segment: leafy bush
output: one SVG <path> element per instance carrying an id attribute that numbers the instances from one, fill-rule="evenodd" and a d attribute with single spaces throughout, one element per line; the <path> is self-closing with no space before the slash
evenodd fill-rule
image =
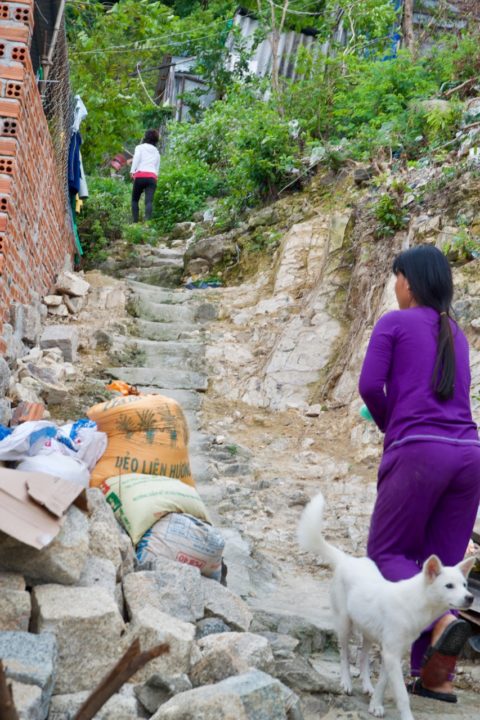
<path id="1" fill-rule="evenodd" d="M 402 205 L 404 194 L 407 188 L 403 183 L 393 183 L 389 193 L 382 194 L 375 207 L 375 217 L 379 223 L 376 233 L 377 237 L 388 237 L 393 235 L 399 230 L 405 227 L 408 217 L 406 212 Z"/>
<path id="2" fill-rule="evenodd" d="M 84 253 L 84 262 L 86 267 L 92 267 L 106 259 L 108 255 L 107 249 L 110 242 L 121 238 L 123 227 L 130 219 L 130 186 L 122 180 L 102 177 L 90 177 L 88 181 L 89 197 L 84 203 L 82 211 L 77 217 L 78 230 Z"/>
<path id="3" fill-rule="evenodd" d="M 299 165 L 299 142 L 294 136 L 288 121 L 281 117 L 273 102 L 265 102 L 260 94 L 247 87 L 239 87 L 223 101 L 215 103 L 206 110 L 201 120 L 194 124 L 171 124 L 167 152 L 161 166 L 155 199 L 155 216 L 162 229 L 168 229 L 175 222 L 188 219 L 194 212 L 202 207 L 208 195 L 226 199 L 221 205 L 225 216 L 231 220 L 239 211 L 273 197 Z"/>
<path id="4" fill-rule="evenodd" d="M 184 155 L 179 155 L 177 159 L 174 153 L 162 162 L 158 179 L 156 192 L 154 198 L 154 222 L 161 231 L 169 231 L 175 223 L 189 219 L 192 214 L 203 207 L 207 198 L 217 192 L 219 185 L 218 179 L 205 162 L 194 158 L 190 159 Z"/>
<path id="5" fill-rule="evenodd" d="M 131 245 L 142 244 L 156 245 L 158 243 L 159 235 L 158 229 L 154 225 L 149 222 L 145 223 L 136 223 L 128 225 L 125 225 L 122 231 L 122 236 L 124 240 Z"/>

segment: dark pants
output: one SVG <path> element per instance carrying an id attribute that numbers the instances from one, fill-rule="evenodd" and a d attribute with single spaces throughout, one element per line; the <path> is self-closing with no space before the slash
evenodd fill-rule
<path id="1" fill-rule="evenodd" d="M 384 453 L 378 472 L 378 494 L 371 522 L 367 554 L 377 565 L 383 576 L 392 582 L 410 578 L 419 572 L 424 561 L 432 554 L 437 554 L 444 565 L 454 565 L 462 560 L 475 522 L 480 496 L 480 445 L 457 443 L 453 442 L 427 441 L 410 442 Z M 411 674 L 418 676 L 423 656 L 431 639 L 431 627 L 426 629 L 412 647 Z"/>
<path id="2" fill-rule="evenodd" d="M 143 192 L 145 192 L 145 220 L 149 220 L 152 214 L 153 200 L 156 187 L 156 180 L 152 178 L 135 178 L 134 181 L 132 193 L 132 204 L 131 202 L 133 220 L 135 223 L 139 221 L 139 201 Z"/>

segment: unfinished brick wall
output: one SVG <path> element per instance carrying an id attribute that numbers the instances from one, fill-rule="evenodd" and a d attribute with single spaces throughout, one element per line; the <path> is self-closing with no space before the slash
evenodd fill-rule
<path id="1" fill-rule="evenodd" d="M 3 324 L 9 320 L 13 303 L 29 304 L 35 294 L 44 295 L 51 286 L 57 273 L 63 268 L 67 257 L 72 257 L 75 247 L 70 218 L 66 206 L 64 189 L 58 176 L 53 147 L 29 55 L 29 42 L 33 26 L 33 0 L 23 0 L 19 2 L 0 2 L 0 354 L 5 354 L 6 344 L 3 335 Z"/>

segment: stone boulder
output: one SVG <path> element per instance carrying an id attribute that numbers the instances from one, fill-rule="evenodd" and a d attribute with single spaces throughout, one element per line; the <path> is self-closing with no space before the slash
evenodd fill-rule
<path id="1" fill-rule="evenodd" d="M 56 677 L 56 641 L 52 634 L 35 635 L 27 632 L 0 632 L 0 658 L 5 669 L 7 679 L 14 682 L 13 692 L 15 701 L 22 718 L 36 720 L 46 720 L 48 713 L 48 708 Z"/>
<path id="2" fill-rule="evenodd" d="M 63 295 L 64 294 L 75 297 L 85 297 L 88 293 L 91 285 L 79 275 L 75 273 L 67 271 L 64 271 L 58 276 L 55 287 L 56 293 Z"/>
<path id="3" fill-rule="evenodd" d="M 46 712 L 42 698 L 42 690 L 37 686 L 12 681 L 9 684 L 11 688 L 15 707 L 18 714 L 19 720 L 43 720 L 47 717 Z"/>
<path id="4" fill-rule="evenodd" d="M 263 611 L 256 611 L 250 630 L 269 637 L 269 633 L 277 633 L 281 635 L 288 635 L 298 641 L 297 652 L 305 656 L 324 651 L 328 644 L 336 644 L 336 639 L 334 631 L 331 625 L 324 627 L 319 624 L 311 622 L 303 617 L 292 614 Z"/>
<path id="5" fill-rule="evenodd" d="M 196 634 L 197 640 L 212 634 L 230 632 L 231 628 L 221 619 L 213 616 L 199 620 L 196 624 L 197 629 Z"/>
<path id="6" fill-rule="evenodd" d="M 26 578 L 29 584 L 42 583 L 58 583 L 68 585 L 74 584 L 79 580 L 87 558 L 89 547 L 88 522 L 84 514 L 78 508 L 71 506 L 66 514 L 64 523 L 58 535 L 49 545 L 41 550 L 35 549 L 0 532 L 0 570 L 7 570 L 20 573 Z"/>
<path id="7" fill-rule="evenodd" d="M 271 674 L 275 666 L 272 650 L 267 638 L 247 632 L 243 633 L 230 632 L 228 633 L 210 635 L 198 641 L 198 646 L 203 655 L 192 669 L 190 676 L 194 686 L 198 686 L 218 682 L 231 676 L 247 672 L 251 667 Z"/>
<path id="8" fill-rule="evenodd" d="M 280 682 L 260 671 L 253 670 L 247 673 L 224 680 L 219 683 L 198 688 L 177 695 L 159 708 L 151 720 L 287 720 L 285 694 Z"/>
<path id="9" fill-rule="evenodd" d="M 146 682 L 154 675 L 158 675 L 165 680 L 189 673 L 192 662 L 196 662 L 200 654 L 195 643 L 195 625 L 182 621 L 151 606 L 147 605 L 135 612 L 129 625 L 127 639 L 129 645 L 134 639 L 139 639 L 143 650 L 165 642 L 169 644 L 170 652 L 151 661 L 134 676 L 134 682 Z"/>
<path id="10" fill-rule="evenodd" d="M 155 571 L 141 571 L 127 575 L 124 580 L 124 595 L 129 617 L 133 619 L 144 607 L 149 606 L 186 622 L 194 622 L 204 616 L 204 601 L 200 573 L 197 568 L 164 559 L 159 562 L 155 562 Z M 221 587 L 215 582 L 216 586 Z"/>
<path id="11" fill-rule="evenodd" d="M 87 492 L 89 515 L 89 544 L 90 554 L 98 558 L 112 562 L 115 568 L 117 579 L 121 579 L 123 568 L 124 555 L 133 554 L 133 549 L 130 542 L 130 548 L 126 547 L 125 543 L 122 537 L 122 532 L 114 516 L 111 508 L 106 501 L 104 496 L 99 488 L 89 488 Z M 132 568 L 133 563 L 129 562 L 128 567 Z"/>
<path id="12" fill-rule="evenodd" d="M 192 244 L 186 251 L 184 258 L 185 266 L 188 270 L 190 261 L 196 260 L 200 259 L 208 263 L 210 269 L 219 263 L 227 262 L 236 257 L 236 241 L 237 233 L 234 231 L 210 237 L 203 238 Z"/>
<path id="13" fill-rule="evenodd" d="M 26 590 L 25 580 L 22 575 L 15 573 L 0 573 L 0 631 L 28 631 L 31 611 L 31 600 L 30 595 Z"/>
<path id="14" fill-rule="evenodd" d="M 52 633 L 56 636 L 58 651 L 58 674 L 55 686 L 55 693 L 59 694 L 90 689 L 96 686 L 109 669 L 116 663 L 124 650 L 124 643 L 121 638 L 124 632 L 125 626 L 114 599 L 103 588 L 97 587 L 73 588 L 56 585 L 35 586 L 33 593 L 32 627 L 36 633 Z"/>
<path id="15" fill-rule="evenodd" d="M 154 714 L 160 706 L 178 693 L 185 692 L 192 689 L 192 685 L 187 675 L 183 674 L 170 678 L 163 678 L 158 675 L 154 675 L 144 684 L 135 687 L 135 694 L 143 706 L 149 714 Z"/>
<path id="16" fill-rule="evenodd" d="M 88 555 L 85 565 L 77 585 L 83 587 L 100 587 L 106 590 L 112 598 L 116 598 L 116 570 L 114 564 L 109 560 L 92 555 Z"/>
<path id="17" fill-rule="evenodd" d="M 201 583 L 205 600 L 205 615 L 218 617 L 234 629 L 243 632 L 249 630 L 252 619 L 252 614 L 247 605 L 242 599 L 214 580 L 201 576 Z"/>
<path id="18" fill-rule="evenodd" d="M 112 696 L 105 704 L 95 715 L 95 720 L 135 720 L 147 717 L 138 701 L 134 692 L 134 687 L 131 683 L 123 685 L 119 692 Z M 57 695 L 52 698 L 48 720 L 73 720 L 78 711 L 89 695 L 88 691 Z"/>
<path id="19" fill-rule="evenodd" d="M 41 336 L 40 341 L 40 348 L 45 349 L 55 347 L 61 348 L 62 353 L 65 361 L 70 362 L 75 362 L 77 358 L 78 338 L 78 333 L 76 328 L 66 325 L 51 325 L 46 327 Z"/>

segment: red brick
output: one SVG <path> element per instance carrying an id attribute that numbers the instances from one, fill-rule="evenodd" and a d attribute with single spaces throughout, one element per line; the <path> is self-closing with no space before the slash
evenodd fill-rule
<path id="1" fill-rule="evenodd" d="M 0 193 L 3 194 L 10 194 L 11 190 L 12 182 L 12 178 L 8 176 L 3 175 L 0 175 Z"/>
<path id="2" fill-rule="evenodd" d="M 4 40 L 13 41 L 19 43 L 25 43 L 28 41 L 29 33 L 29 28 L 22 24 L 18 23 L 8 23 L 2 20 L 0 23 L 0 37 Z"/>
<path id="3" fill-rule="evenodd" d="M 18 145 L 16 140 L 14 138 L 0 137 L 0 155 L 9 156 L 15 156 L 17 153 L 17 149 Z"/>
<path id="4" fill-rule="evenodd" d="M 17 81 L 23 81 L 25 76 L 25 70 L 24 66 L 19 63 L 9 62 L 8 64 L 0 61 L 0 77 L 10 80 Z"/>
<path id="5" fill-rule="evenodd" d="M 18 100 L 0 99 L 0 117 L 7 117 L 18 118 L 20 111 L 20 104 Z"/>

